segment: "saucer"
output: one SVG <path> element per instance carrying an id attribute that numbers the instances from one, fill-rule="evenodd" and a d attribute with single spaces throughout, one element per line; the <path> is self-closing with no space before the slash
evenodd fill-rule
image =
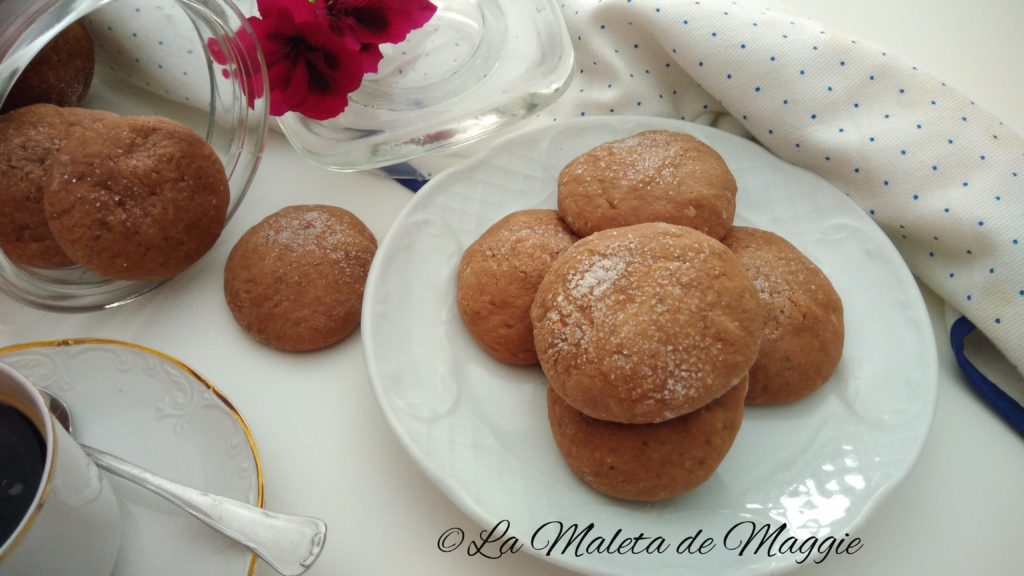
<path id="1" fill-rule="evenodd" d="M 243 418 L 220 391 L 183 363 L 161 352 L 131 343 L 100 339 L 77 339 L 21 344 L 0 348 L 0 359 L 42 388 L 60 397 L 70 408 L 75 439 L 124 458 L 176 482 L 257 505 L 263 505 L 263 478 L 256 443 Z M 251 575 L 255 572 L 255 557 L 249 550 L 220 535 L 165 500 L 123 480 L 108 476 L 121 505 L 123 536 L 120 552 L 112 576 L 178 576 L 182 574 Z"/>

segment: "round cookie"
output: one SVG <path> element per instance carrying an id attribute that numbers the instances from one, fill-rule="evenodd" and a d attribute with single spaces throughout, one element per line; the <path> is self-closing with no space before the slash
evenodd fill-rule
<path id="1" fill-rule="evenodd" d="M 524 210 L 507 215 L 489 228 L 466 249 L 461 260 L 457 278 L 456 300 L 463 323 L 479 344 L 495 359 L 512 365 L 528 365 L 537 363 L 530 309 L 540 283 L 553 261 L 570 247 L 577 239 L 554 210 Z"/>
<path id="2" fill-rule="evenodd" d="M 622 424 L 594 419 L 575 409 L 559 397 L 552 388 L 548 388 L 548 418 L 556 444 L 572 472 L 599 493 L 619 499 L 649 502 L 665 499 L 693 490 L 709 478 L 726 456 L 741 426 L 747 382 L 745 378 L 721 396 L 700 409 L 664 422 L 653 424 Z"/>
<path id="3" fill-rule="evenodd" d="M 47 218 L 54 238 L 71 259 L 86 269 L 107 277 L 125 280 L 152 280 L 169 278 L 184 270 L 206 253 L 217 240 L 225 223 L 230 197 L 224 168 L 215 151 L 194 131 L 169 119 L 143 116 L 114 118 L 103 122 L 98 130 L 73 132 L 49 162 L 49 179 L 43 200 Z"/>
<path id="4" fill-rule="evenodd" d="M 116 117 L 113 113 L 76 108 L 60 108 L 46 103 L 22 107 L 0 116 L 0 206 L 4 207 L 0 215 L 0 248 L 11 261 L 21 265 L 42 268 L 59 268 L 74 264 L 53 238 L 43 209 L 43 198 L 47 180 L 48 162 L 73 130 L 93 130 L 101 121 Z"/>
<path id="5" fill-rule="evenodd" d="M 538 356 L 550 386 L 573 407 L 596 419 L 627 423 L 652 423 L 667 420 L 700 408 L 736 384 L 744 376 L 757 355 L 762 331 L 761 314 L 756 289 L 733 254 L 721 243 L 693 229 L 661 223 L 649 223 L 599 232 L 578 242 L 552 266 L 539 287 L 531 312 Z"/>
<path id="6" fill-rule="evenodd" d="M 84 99 L 91 85 L 95 64 L 94 46 L 87 28 L 80 22 L 74 22 L 51 39 L 29 63 L 16 80 L 3 103 L 2 110 L 6 111 L 32 104 L 45 103 L 61 106 L 78 106 Z"/>
<path id="7" fill-rule="evenodd" d="M 267 217 L 248 230 L 234 246 L 225 265 L 224 288 L 226 301 L 237 323 L 256 340 L 273 348 L 293 352 L 315 350 L 334 344 L 352 333 L 359 323 L 365 282 L 377 244 L 372 232 L 353 214 L 339 207 L 320 205 L 299 205 L 284 208 Z"/>
<path id="8" fill-rule="evenodd" d="M 582 238 L 597 231 L 649 222 L 663 222 L 691 227 L 717 239 L 722 238 L 731 228 L 735 210 L 736 182 L 721 156 L 710 147 L 690 135 L 678 132 L 654 130 L 602 144 L 577 157 L 564 167 L 558 178 L 558 209 L 563 219 Z"/>
<path id="9" fill-rule="evenodd" d="M 844 342 L 844 324 L 842 301 L 825 274 L 796 248 L 782 237 L 770 232 L 753 228 L 736 227 L 723 241 L 735 254 L 757 287 L 764 319 L 764 334 L 758 356 L 750 371 L 750 388 L 747 398 L 747 404 L 776 404 L 796 401 L 812 393 L 831 377 L 841 359 Z"/>

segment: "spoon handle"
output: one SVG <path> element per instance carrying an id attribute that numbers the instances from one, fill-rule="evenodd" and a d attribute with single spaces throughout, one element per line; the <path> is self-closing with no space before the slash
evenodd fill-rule
<path id="1" fill-rule="evenodd" d="M 248 547 L 277 571 L 286 576 L 298 576 L 312 566 L 323 549 L 326 536 L 326 524 L 317 518 L 278 514 L 241 502 L 178 484 L 105 452 L 82 444 L 83 449 L 99 468 L 144 488 L 166 499 L 219 532 Z"/>

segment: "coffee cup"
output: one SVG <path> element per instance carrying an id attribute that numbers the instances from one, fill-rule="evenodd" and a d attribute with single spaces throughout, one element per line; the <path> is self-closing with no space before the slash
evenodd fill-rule
<path id="1" fill-rule="evenodd" d="M 121 538 L 121 527 L 118 501 L 105 477 L 79 446 L 49 412 L 46 403 L 32 383 L 0 361 L 0 574 L 7 576 L 109 576 L 117 559 Z"/>

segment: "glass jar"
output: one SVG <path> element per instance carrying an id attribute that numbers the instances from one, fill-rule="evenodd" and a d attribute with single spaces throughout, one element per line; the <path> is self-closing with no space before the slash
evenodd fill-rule
<path id="1" fill-rule="evenodd" d="M 349 105 L 341 115 L 329 120 L 315 120 L 290 112 L 279 119 L 280 126 L 294 148 L 314 163 L 333 170 L 350 171 L 389 166 L 471 142 L 531 116 L 556 100 L 568 87 L 573 65 L 573 47 L 556 0 L 432 0 L 438 6 L 433 18 L 398 45 L 381 45 L 383 56 L 377 73 L 366 75 L 360 88 L 349 96 Z"/>
<path id="2" fill-rule="evenodd" d="M 259 165 L 267 126 L 268 106 L 265 96 L 251 100 L 242 92 L 238 78 L 255 78 L 265 83 L 265 65 L 259 52 L 253 60 L 241 49 L 235 31 L 248 23 L 231 0 L 169 0 L 144 2 L 127 0 L 0 0 L 0 102 L 4 99 L 24 68 L 48 41 L 73 22 L 83 18 L 92 36 L 97 56 L 92 85 L 82 107 L 100 109 L 126 115 L 158 115 L 180 122 L 204 137 L 223 161 L 230 189 L 229 219 L 242 201 Z M 101 277 L 77 266 L 59 269 L 39 269 L 16 265 L 0 252 L 0 289 L 24 304 L 55 311 L 80 311 L 104 308 L 126 303 L 156 288 L 165 281 L 122 281 Z M 211 59 L 208 46 L 216 46 L 228 61 L 224 66 Z"/>

